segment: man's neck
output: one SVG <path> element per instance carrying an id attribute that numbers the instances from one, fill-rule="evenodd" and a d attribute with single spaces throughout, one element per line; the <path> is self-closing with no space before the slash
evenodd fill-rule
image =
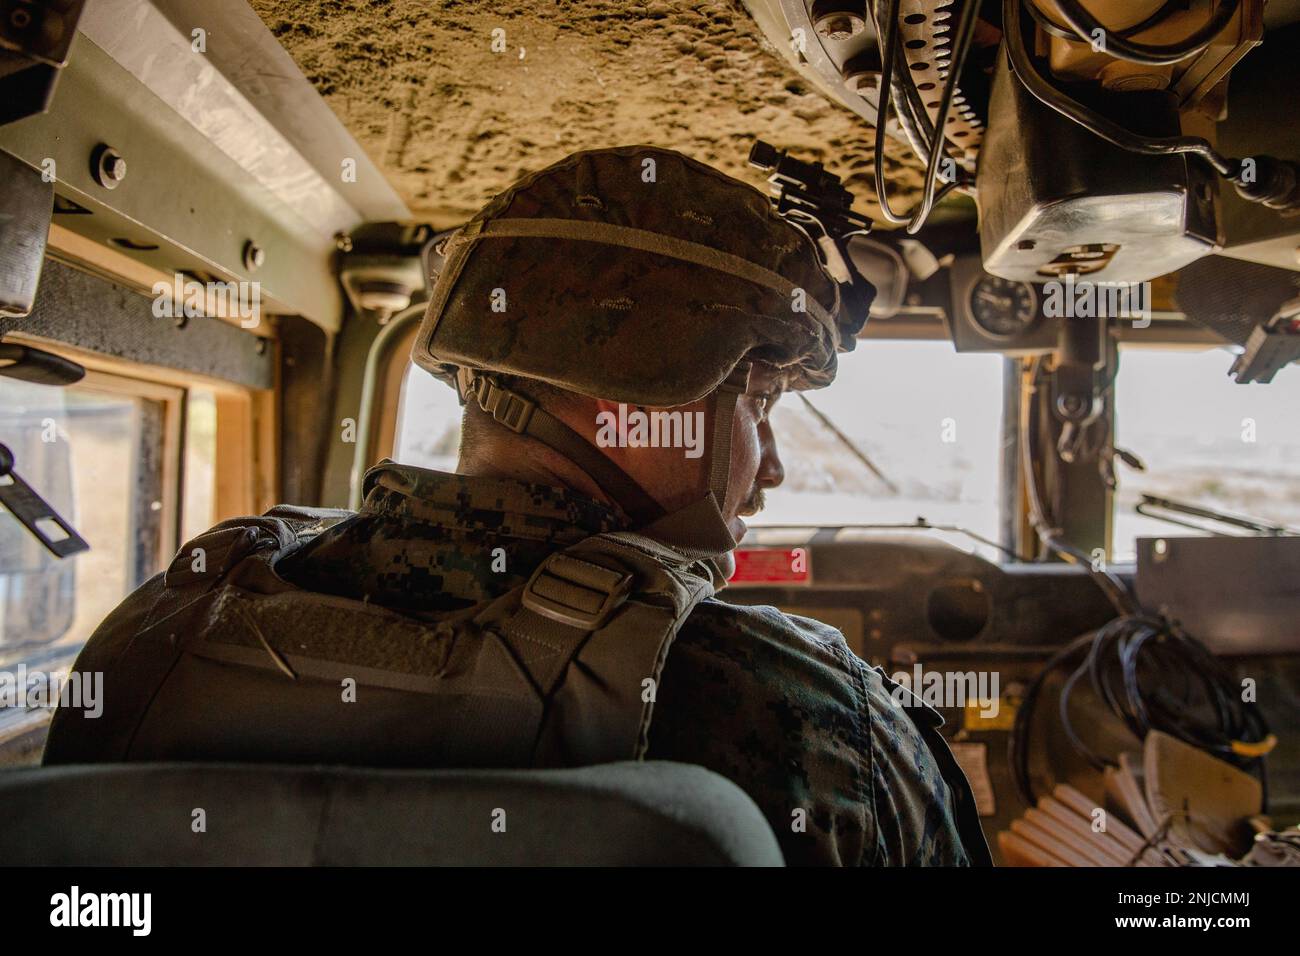
<path id="1" fill-rule="evenodd" d="M 568 489 L 608 505 L 614 504 L 592 479 L 570 462 L 539 443 L 528 442 L 517 447 L 492 446 L 469 454 L 462 453 L 456 469 L 458 474 L 470 476 L 510 479 Z"/>

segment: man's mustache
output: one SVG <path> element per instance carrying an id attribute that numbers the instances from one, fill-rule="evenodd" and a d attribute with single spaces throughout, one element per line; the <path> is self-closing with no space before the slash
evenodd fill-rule
<path id="1" fill-rule="evenodd" d="M 739 515 L 745 517 L 755 515 L 765 507 L 765 496 L 762 489 L 755 488 L 747 498 L 738 511 Z"/>

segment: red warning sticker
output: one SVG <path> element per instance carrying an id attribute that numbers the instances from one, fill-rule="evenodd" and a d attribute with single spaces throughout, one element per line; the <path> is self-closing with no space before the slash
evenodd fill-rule
<path id="1" fill-rule="evenodd" d="M 806 585 L 811 583 L 811 569 L 808 548 L 769 548 L 755 547 L 751 548 L 739 548 L 734 551 L 736 570 L 729 580 L 731 585 L 744 584 L 756 585 L 763 584 Z"/>

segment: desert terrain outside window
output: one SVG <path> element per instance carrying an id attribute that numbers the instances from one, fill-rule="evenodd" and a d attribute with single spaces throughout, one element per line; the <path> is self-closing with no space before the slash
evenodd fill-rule
<path id="1" fill-rule="evenodd" d="M 1135 561 L 1137 537 L 1204 533 L 1134 512 L 1143 493 L 1293 528 L 1300 527 L 1300 433 L 1295 416 L 1300 406 L 1300 371 L 1282 368 L 1271 383 L 1240 385 L 1227 375 L 1235 354 L 1227 347 L 1193 351 L 1122 346 L 1115 387 L 1116 445 L 1134 453 L 1147 465 L 1144 473 L 1119 465 L 1119 486 L 1115 497 L 1112 554 L 1114 561 Z"/>
<path id="2" fill-rule="evenodd" d="M 748 522 L 753 526 L 795 524 L 832 527 L 856 524 L 913 524 L 919 516 L 932 524 L 958 526 L 995 541 L 999 533 L 998 483 L 1001 441 L 1003 357 L 996 355 L 957 354 L 947 341 L 865 340 L 853 352 L 839 356 L 840 374 L 830 388 L 808 393 L 808 399 L 872 460 L 885 479 L 877 478 L 794 393 L 784 395 L 772 411 L 772 422 L 786 474 L 785 484 L 767 494 L 765 511 Z M 453 390 L 413 364 L 408 366 L 403 383 L 394 452 L 397 461 L 441 471 L 455 470 L 458 454 L 461 410 Z M 950 536 L 953 543 L 995 560 L 998 550 L 963 536 Z M 938 387 L 917 389 L 917 382 L 939 382 Z"/>
<path id="3" fill-rule="evenodd" d="M 914 524 L 919 517 L 931 524 L 960 527 L 995 542 L 999 537 L 999 476 L 1002 435 L 1003 357 L 991 354 L 958 354 L 947 341 L 863 340 L 852 353 L 839 355 L 839 373 L 830 388 L 806 393 L 808 401 L 876 465 L 877 477 L 794 392 L 785 394 L 773 410 L 772 421 L 785 471 L 785 483 L 767 494 L 766 510 L 749 522 L 755 529 L 774 524 L 804 524 L 821 526 Z M 944 535 L 953 544 L 997 561 L 999 550 L 961 535 Z"/>

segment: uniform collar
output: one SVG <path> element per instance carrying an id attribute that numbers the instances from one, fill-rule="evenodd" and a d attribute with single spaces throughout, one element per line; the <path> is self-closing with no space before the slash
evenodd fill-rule
<path id="1" fill-rule="evenodd" d="M 565 488 L 511 479 L 443 473 L 386 459 L 365 472 L 362 488 L 364 500 L 359 513 L 437 524 L 444 527 L 484 527 L 485 523 L 493 525 L 502 533 L 548 540 L 565 531 L 589 535 L 626 529 L 630 523 L 619 509 Z"/>

